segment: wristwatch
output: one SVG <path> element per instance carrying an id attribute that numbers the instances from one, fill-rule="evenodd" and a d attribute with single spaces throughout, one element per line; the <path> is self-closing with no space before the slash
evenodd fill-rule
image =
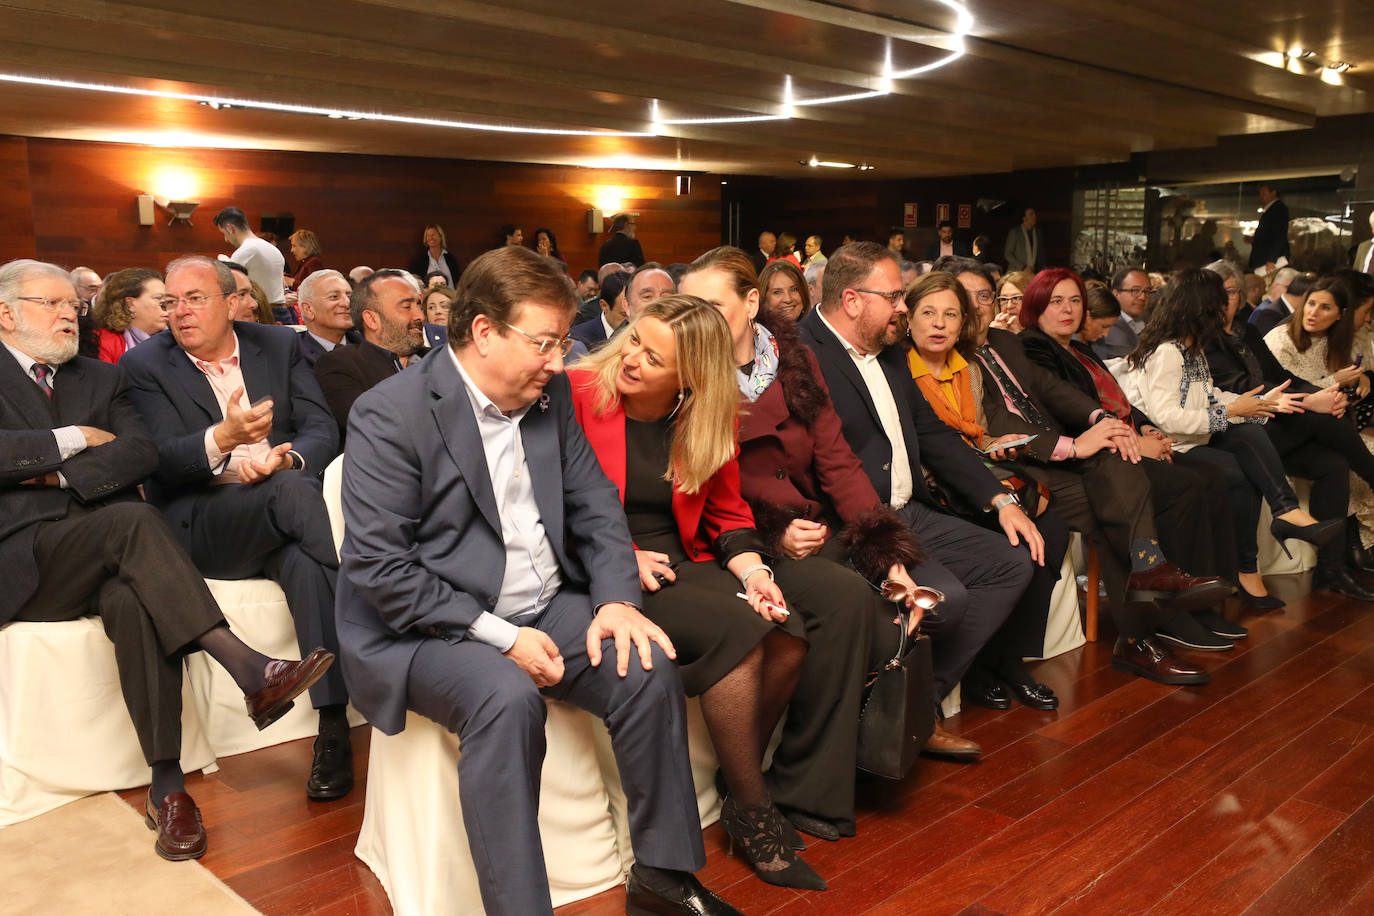
<path id="1" fill-rule="evenodd" d="M 1008 505 L 1019 505 L 1019 501 L 1016 495 L 1008 492 L 994 497 L 990 503 L 987 511 L 992 512 L 998 511 Z"/>

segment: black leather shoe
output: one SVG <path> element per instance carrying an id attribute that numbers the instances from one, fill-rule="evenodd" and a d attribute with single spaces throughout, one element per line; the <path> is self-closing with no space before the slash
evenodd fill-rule
<path id="1" fill-rule="evenodd" d="M 684 916 L 744 916 L 741 912 L 708 890 L 690 873 L 678 873 L 677 882 L 680 886 L 673 892 L 663 892 L 651 887 L 640 875 L 641 866 L 637 864 L 631 868 L 626 880 L 626 916 L 650 916 L 654 914 L 680 914 Z"/>
<path id="2" fill-rule="evenodd" d="M 340 737 L 319 735 L 314 742 L 314 755 L 310 775 L 307 784 L 307 798 L 316 801 L 327 801 L 343 797 L 355 786 L 351 745 L 346 732 Z"/>
<path id="3" fill-rule="evenodd" d="M 779 808 L 784 817 L 796 830 L 819 839 L 832 842 L 837 841 L 841 835 L 839 830 L 832 822 L 798 810 Z"/>
<path id="4" fill-rule="evenodd" d="M 1249 633 L 1247 628 L 1231 621 L 1214 610 L 1209 609 L 1191 612 L 1191 616 L 1203 627 L 1220 637 L 1236 640 L 1248 637 Z"/>
<path id="5" fill-rule="evenodd" d="M 1226 651 L 1234 648 L 1234 640 L 1219 636 L 1205 627 L 1187 612 L 1175 614 L 1155 632 L 1156 637 L 1180 647 L 1200 651 Z"/>
<path id="6" fill-rule="evenodd" d="M 1001 683 L 994 681 L 983 682 L 969 681 L 964 681 L 961 686 L 961 698 L 971 703 L 988 708 L 1000 710 L 1010 709 L 1011 703 L 1009 695 Z"/>
<path id="7" fill-rule="evenodd" d="M 1023 705 L 1032 708 L 1045 711 L 1057 709 L 1059 705 L 1059 699 L 1047 685 L 1038 683 L 1026 684 L 1008 681 L 1005 686 L 1012 696 Z"/>
<path id="8" fill-rule="evenodd" d="M 1124 636 L 1119 636 L 1112 655 L 1111 666 L 1120 671 L 1170 685 L 1201 685 L 1209 682 L 1210 676 L 1206 670 L 1176 657 L 1154 636 L 1146 637 L 1132 641 Z"/>
<path id="9" fill-rule="evenodd" d="M 1347 547 L 1346 562 L 1351 569 L 1358 572 L 1374 573 L 1374 549 L 1364 548 L 1358 538 Z"/>
<path id="10" fill-rule="evenodd" d="M 1312 587 L 1314 591 L 1330 591 L 1357 600 L 1369 602 L 1374 602 L 1374 592 L 1354 580 L 1344 568 L 1333 570 L 1326 570 L 1318 568 L 1313 574 Z"/>

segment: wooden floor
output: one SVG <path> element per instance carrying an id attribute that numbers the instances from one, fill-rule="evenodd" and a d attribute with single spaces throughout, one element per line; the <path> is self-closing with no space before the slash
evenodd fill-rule
<path id="1" fill-rule="evenodd" d="M 923 761 L 903 785 L 861 782 L 858 837 L 832 844 L 814 840 L 805 857 L 829 882 L 829 891 L 801 893 L 764 885 L 737 860 L 726 857 L 719 827 L 706 831 L 708 862 L 700 878 L 747 914 L 1009 914 L 1374 914 L 1374 606 L 1323 596 L 1306 596 L 1306 576 L 1270 580 L 1289 607 L 1263 616 L 1232 614 L 1251 627 L 1251 636 L 1230 653 L 1193 653 L 1213 673 L 1210 686 L 1172 689 L 1111 670 L 1109 638 L 1039 665 L 1038 673 L 1062 698 L 1058 712 L 967 710 L 946 725 L 984 745 L 983 761 L 969 765 Z M 346 800 L 323 805 L 306 802 L 303 791 L 311 744 L 303 741 L 221 761 L 219 774 L 191 778 L 189 788 L 204 812 L 212 843 L 203 863 L 268 916 L 389 913 L 385 894 L 352 852 L 361 819 L 368 730 L 354 729 L 360 784 Z M 623 913 L 623 892 L 616 889 L 559 910 L 560 916 Z M 124 794 L 137 807 L 143 798 L 137 791 Z"/>

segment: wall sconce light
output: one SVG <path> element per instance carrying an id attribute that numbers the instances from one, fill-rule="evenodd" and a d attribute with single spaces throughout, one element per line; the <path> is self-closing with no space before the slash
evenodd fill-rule
<path id="1" fill-rule="evenodd" d="M 154 204 L 154 199 L 152 195 L 145 192 L 136 197 L 139 226 L 153 226 L 155 217 Z"/>
<path id="2" fill-rule="evenodd" d="M 168 222 L 169 227 L 179 220 L 185 221 L 187 225 L 193 225 L 190 218 L 199 205 L 199 201 L 175 201 L 162 198 L 154 198 L 157 205 L 172 214 L 172 219 Z"/>
<path id="3" fill-rule="evenodd" d="M 605 224 L 604 212 L 599 208 L 592 207 L 587 212 L 587 232 L 598 235 L 604 232 Z"/>
<path id="4" fill-rule="evenodd" d="M 676 178 L 676 192 L 677 196 L 688 196 L 691 192 L 691 176 L 687 175 L 678 175 Z"/>

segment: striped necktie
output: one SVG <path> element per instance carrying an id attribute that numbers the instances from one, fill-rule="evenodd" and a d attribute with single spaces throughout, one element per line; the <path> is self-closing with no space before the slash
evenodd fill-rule
<path id="1" fill-rule="evenodd" d="M 53 398 L 54 394 L 53 390 L 48 380 L 51 371 L 48 366 L 36 362 L 31 366 L 31 371 L 38 385 L 42 391 L 49 399 Z"/>

